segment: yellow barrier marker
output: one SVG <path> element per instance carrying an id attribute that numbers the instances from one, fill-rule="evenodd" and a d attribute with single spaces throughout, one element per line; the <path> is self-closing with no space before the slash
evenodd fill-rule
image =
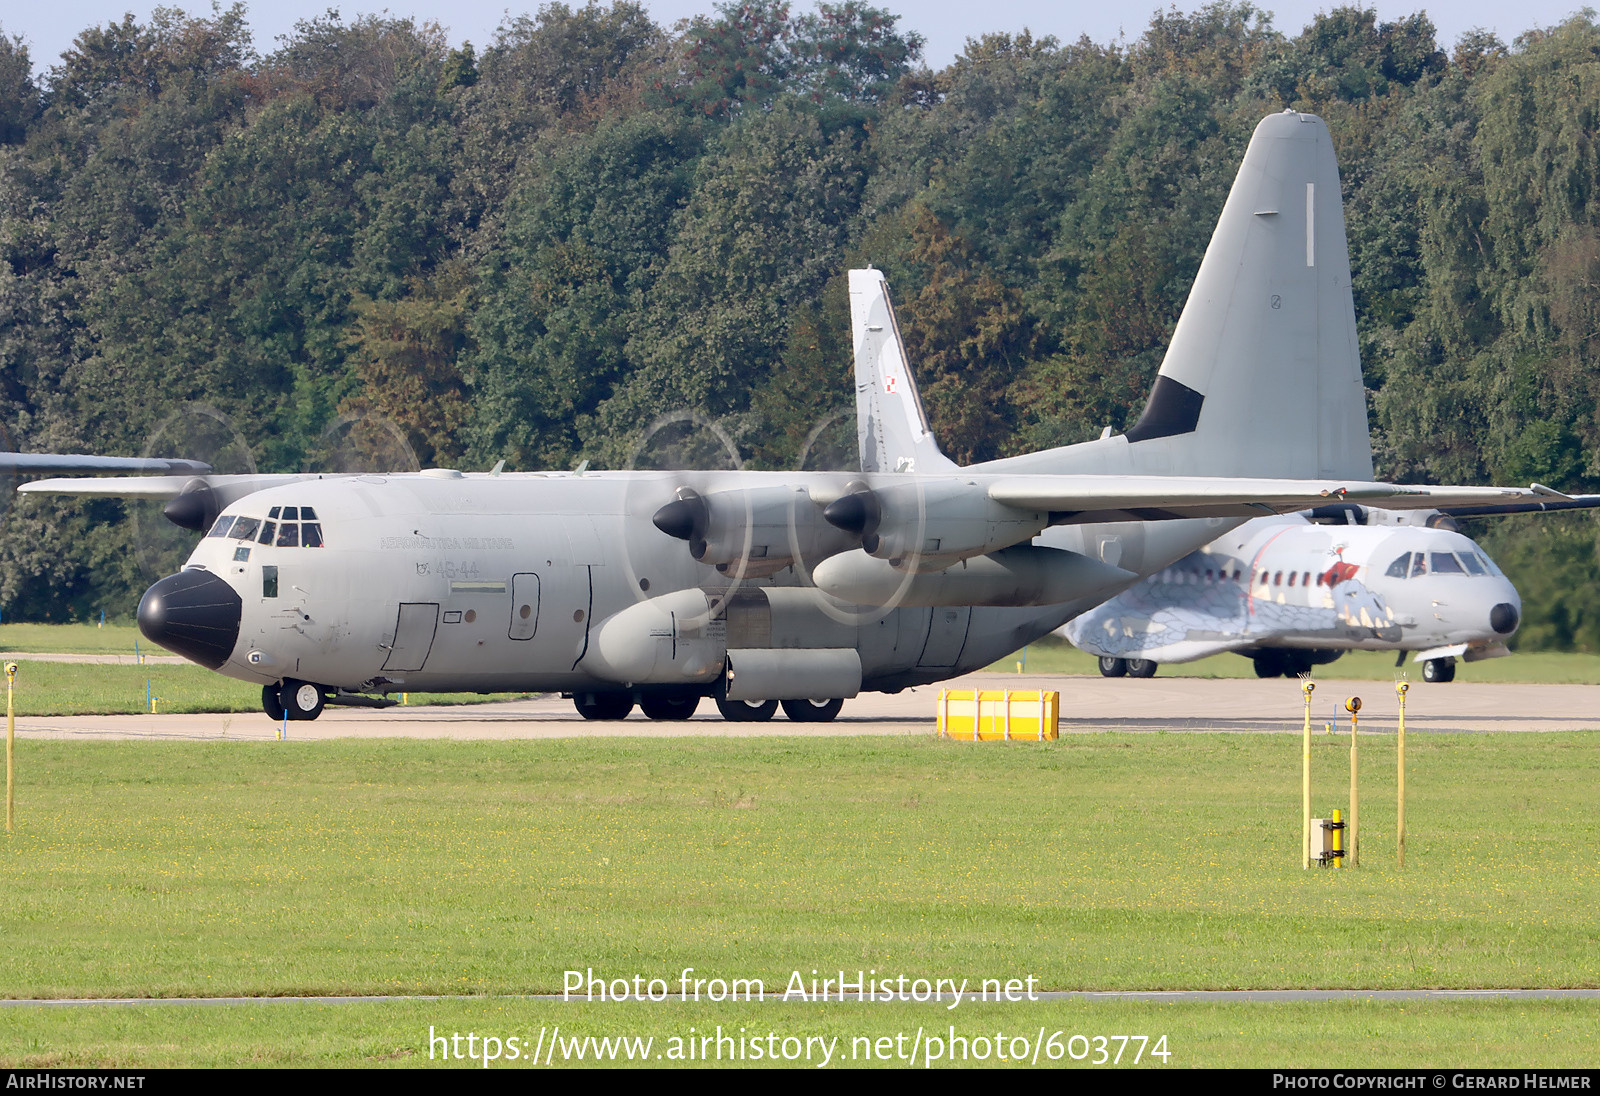
<path id="1" fill-rule="evenodd" d="M 1308 870 L 1311 862 L 1311 817 L 1310 794 L 1311 742 L 1311 699 L 1316 685 L 1307 679 L 1301 683 L 1305 703 L 1304 718 L 1302 770 L 1303 799 L 1303 869 Z"/>
<path id="2" fill-rule="evenodd" d="M 1403 868 L 1405 853 L 1405 699 L 1409 684 L 1403 680 L 1396 684 L 1399 708 L 1398 727 L 1397 778 L 1397 853 L 1398 867 Z"/>
<path id="3" fill-rule="evenodd" d="M 1055 691 L 1033 690 L 1022 691 L 1004 690 L 977 691 L 971 690 L 940 690 L 937 712 L 937 732 L 940 736 L 963 741 L 1031 741 L 1052 740 L 1058 737 L 1059 694 Z"/>
<path id="4" fill-rule="evenodd" d="M 19 668 L 17 663 L 12 662 L 5 665 L 7 680 L 7 725 L 6 748 L 6 829 L 8 834 L 12 832 L 14 824 L 14 740 L 15 730 L 14 707 L 14 680 Z"/>
<path id="5" fill-rule="evenodd" d="M 1347 843 L 1348 859 L 1353 867 L 1359 865 L 1358 820 L 1357 734 L 1358 714 L 1361 708 L 1361 701 L 1359 697 L 1349 697 L 1345 703 L 1345 707 L 1351 718 L 1350 781 L 1350 799 L 1349 838 Z"/>

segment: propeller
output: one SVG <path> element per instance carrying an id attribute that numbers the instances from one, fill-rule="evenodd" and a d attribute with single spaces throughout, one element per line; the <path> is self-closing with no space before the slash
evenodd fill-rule
<path id="1" fill-rule="evenodd" d="M 404 430 L 390 418 L 373 410 L 338 416 L 325 428 L 307 455 L 304 471 L 332 474 L 374 474 L 390 472 L 414 472 L 422 470 L 420 461 Z"/>
<path id="2" fill-rule="evenodd" d="M 181 494 L 164 504 L 153 502 L 129 503 L 140 570 L 150 582 L 177 571 L 194 546 L 194 533 L 210 529 L 220 508 L 205 477 L 191 479 Z M 257 466 L 249 444 L 229 416 L 212 405 L 189 401 L 174 408 L 149 435 L 143 454 L 146 458 L 176 453 L 208 464 L 215 474 L 256 474 Z"/>

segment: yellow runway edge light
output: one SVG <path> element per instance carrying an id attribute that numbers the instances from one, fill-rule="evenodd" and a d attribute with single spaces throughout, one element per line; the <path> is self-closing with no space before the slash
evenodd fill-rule
<path id="1" fill-rule="evenodd" d="M 937 731 L 940 736 L 963 741 L 1030 741 L 1055 740 L 1058 736 L 1059 693 L 1055 691 L 1031 690 L 941 690 L 938 700 Z"/>

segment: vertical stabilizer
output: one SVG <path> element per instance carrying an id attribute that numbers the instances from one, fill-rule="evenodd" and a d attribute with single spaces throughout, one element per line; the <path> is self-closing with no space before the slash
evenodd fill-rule
<path id="1" fill-rule="evenodd" d="M 1287 111 L 1265 118 L 1255 130 L 1142 415 L 1124 435 L 990 464 L 1038 471 L 1372 479 L 1372 466 L 1337 163 L 1327 127 L 1318 116 Z"/>
<path id="2" fill-rule="evenodd" d="M 861 470 L 865 472 L 935 472 L 958 467 L 940 451 L 928 425 L 906 358 L 883 274 L 875 268 L 849 271 Z"/>

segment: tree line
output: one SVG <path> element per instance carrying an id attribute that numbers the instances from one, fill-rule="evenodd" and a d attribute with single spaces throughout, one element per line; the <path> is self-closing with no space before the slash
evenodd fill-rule
<path id="1" fill-rule="evenodd" d="M 242 5 L 197 17 L 172 9 L 87 29 L 37 82 L 26 46 L 0 29 L 0 440 L 20 449 L 198 456 L 225 470 L 299 471 L 345 461 L 523 469 L 634 464 L 662 411 L 687 410 L 714 422 L 746 466 L 780 468 L 827 459 L 817 428 L 834 423 L 833 460 L 853 457 L 847 268 L 870 264 L 886 271 L 924 398 L 943 447 L 963 462 L 1087 439 L 1135 421 L 1254 124 L 1286 106 L 1326 118 L 1339 155 L 1378 474 L 1403 481 L 1541 483 L 1569 491 L 1600 491 L 1600 205 L 1600 29 L 1589 12 L 1505 42 L 1482 32 L 1443 45 L 1422 13 L 1384 23 L 1370 9 L 1334 8 L 1294 34 L 1245 2 L 1155 13 L 1138 39 L 1109 43 L 985 34 L 938 72 L 921 63 L 921 40 L 895 13 L 854 0 L 799 11 L 778 0 L 731 3 L 669 29 L 623 0 L 509 17 L 485 46 L 453 49 L 440 26 L 386 15 L 308 20 L 268 52 L 255 48 Z M 131 611 L 148 580 L 183 554 L 148 504 L 14 500 L 0 532 L 0 611 L 8 618 L 63 619 Z M 1486 523 L 1473 529 L 1517 582 L 1528 605 L 1521 645 L 1600 649 L 1600 581 L 1594 520 L 1581 516 Z M 733 459 L 682 437 L 672 458 Z"/>

